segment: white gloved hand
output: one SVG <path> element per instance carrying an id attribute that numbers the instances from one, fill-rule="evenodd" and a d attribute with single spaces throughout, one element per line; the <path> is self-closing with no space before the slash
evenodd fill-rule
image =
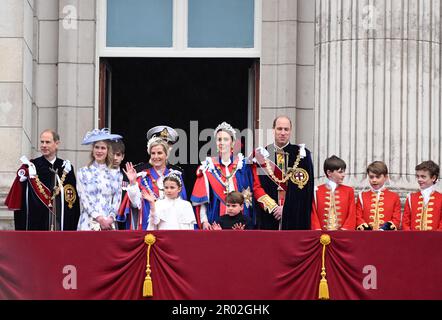
<path id="1" fill-rule="evenodd" d="M 263 147 L 258 147 L 255 149 L 255 153 L 257 153 L 262 156 L 262 157 L 267 158 L 270 156 L 269 152 Z"/>
<path id="2" fill-rule="evenodd" d="M 70 161 L 68 160 L 64 160 L 63 165 L 64 170 L 67 174 L 68 173 L 72 170 L 72 166 Z"/>
<path id="3" fill-rule="evenodd" d="M 307 157 L 306 156 L 305 144 L 299 144 L 298 147 L 299 145 L 300 149 L 299 153 L 301 158 Z"/>
<path id="4" fill-rule="evenodd" d="M 28 168 L 29 176 L 30 178 L 34 178 L 37 174 L 36 168 L 35 166 L 31 161 Z"/>
<path id="5" fill-rule="evenodd" d="M 37 174 L 35 165 L 31 162 L 29 160 L 26 156 L 22 156 L 20 159 L 20 161 L 24 164 L 28 166 L 29 177 L 32 178 L 34 178 Z"/>

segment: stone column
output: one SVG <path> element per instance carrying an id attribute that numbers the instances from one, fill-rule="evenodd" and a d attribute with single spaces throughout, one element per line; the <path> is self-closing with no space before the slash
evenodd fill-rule
<path id="1" fill-rule="evenodd" d="M 324 175 L 321 168 L 326 157 L 336 154 L 345 160 L 350 178 L 347 183 L 357 186 L 361 184 L 367 164 L 375 160 L 385 161 L 391 173 L 392 185 L 402 189 L 416 189 L 417 185 L 414 176 L 414 167 L 422 161 L 431 159 L 440 164 L 442 157 L 442 147 L 440 138 L 442 134 L 441 91 L 441 31 L 441 6 L 439 0 L 402 1 L 390 0 L 316 0 L 316 23 L 315 46 L 316 73 L 315 78 L 315 166 L 316 174 Z"/>
<path id="2" fill-rule="evenodd" d="M 58 0 L 35 0 L 35 14 L 34 21 L 35 25 L 34 40 L 36 44 L 36 53 L 34 61 L 34 92 L 33 115 L 33 130 L 32 143 L 35 149 L 34 156 L 40 156 L 39 149 L 39 135 L 43 130 L 48 129 L 58 130 L 57 125 L 57 103 L 58 91 L 57 87 L 58 81 L 58 44 L 59 40 L 58 25 Z"/>
<path id="3" fill-rule="evenodd" d="M 13 212 L 4 207 L 4 200 L 14 179 L 20 163 L 19 159 L 23 154 L 31 158 L 32 152 L 32 116 L 33 82 L 32 72 L 33 58 L 35 52 L 33 38 L 33 21 L 34 1 L 20 0 L 0 0 L 0 123 L 0 140 L 2 144 L 0 151 L 0 229 L 14 229 Z"/>
<path id="4" fill-rule="evenodd" d="M 262 0 L 262 40 L 261 71 L 260 128 L 264 130 L 264 135 L 257 142 L 262 145 L 274 142 L 271 129 L 274 117 L 281 114 L 287 115 L 292 119 L 294 127 L 291 137 L 293 142 L 306 143 L 309 149 L 313 149 L 314 97 L 313 88 L 314 80 L 314 4 L 311 0 Z"/>
<path id="5" fill-rule="evenodd" d="M 32 68 L 34 51 L 33 42 L 33 1 L 21 0 L 0 0 L 0 119 L 0 140 L 2 144 L 0 151 L 0 195 L 8 191 L 12 183 L 19 165 L 19 159 L 22 155 L 31 156 L 32 116 L 32 97 L 33 89 Z"/>
<path id="6" fill-rule="evenodd" d="M 81 146 L 81 142 L 86 132 L 94 127 L 94 116 L 95 112 L 94 105 L 95 54 L 96 12 L 96 0 L 60 0 L 59 5 L 59 12 L 58 31 L 59 35 L 58 56 L 58 93 L 57 116 L 57 125 L 62 141 L 60 152 L 60 157 L 71 160 L 76 168 L 83 166 L 88 162 L 90 147 Z"/>

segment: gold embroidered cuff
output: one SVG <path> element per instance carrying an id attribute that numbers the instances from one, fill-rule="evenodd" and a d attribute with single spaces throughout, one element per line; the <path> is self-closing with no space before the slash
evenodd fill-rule
<path id="1" fill-rule="evenodd" d="M 264 208 L 264 210 L 270 213 L 278 206 L 276 202 L 268 195 L 265 195 L 256 200 L 260 203 L 261 203 Z"/>

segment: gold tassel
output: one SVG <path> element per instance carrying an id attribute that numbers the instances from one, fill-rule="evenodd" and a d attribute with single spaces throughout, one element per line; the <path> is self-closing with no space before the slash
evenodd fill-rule
<path id="1" fill-rule="evenodd" d="M 146 276 L 145 281 L 144 279 L 143 292 L 143 297 L 152 297 L 153 295 L 152 281 L 150 277 Z"/>
<path id="2" fill-rule="evenodd" d="M 147 254 L 147 258 L 146 275 L 143 286 L 143 297 L 152 297 L 153 295 L 153 289 L 152 280 L 150 276 L 151 272 L 150 265 L 150 252 L 151 246 L 155 243 L 156 239 L 154 235 L 152 234 L 147 234 L 144 240 L 147 245 L 148 245 Z"/>
<path id="3" fill-rule="evenodd" d="M 321 300 L 330 300 L 328 284 L 326 279 L 325 262 L 325 254 L 326 246 L 330 244 L 331 240 L 330 236 L 327 234 L 322 234 L 320 238 L 320 242 L 323 246 L 322 253 L 322 264 L 321 277 L 322 277 L 319 284 L 319 297 L 317 297 Z"/>

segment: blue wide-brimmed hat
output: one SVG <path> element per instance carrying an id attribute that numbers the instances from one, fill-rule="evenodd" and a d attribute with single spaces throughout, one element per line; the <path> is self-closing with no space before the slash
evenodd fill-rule
<path id="1" fill-rule="evenodd" d="M 107 128 L 104 128 L 100 129 L 95 129 L 91 131 L 87 132 L 83 140 L 82 145 L 88 145 L 98 141 L 107 140 L 113 140 L 113 141 L 117 140 L 122 139 L 122 136 L 117 134 L 111 134 L 109 129 Z"/>

